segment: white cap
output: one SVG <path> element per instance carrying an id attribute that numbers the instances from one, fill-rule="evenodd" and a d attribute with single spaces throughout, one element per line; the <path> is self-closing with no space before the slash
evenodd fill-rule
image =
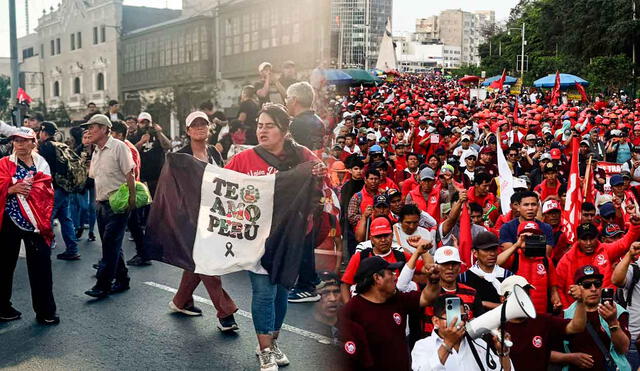
<path id="1" fill-rule="evenodd" d="M 272 65 L 268 62 L 263 62 L 259 65 L 258 69 L 260 73 L 264 68 L 268 67 L 272 67 Z"/>
<path id="2" fill-rule="evenodd" d="M 524 277 L 517 275 L 512 275 L 504 280 L 501 284 L 499 292 L 500 296 L 505 296 L 505 294 L 513 291 L 514 286 L 518 285 L 524 288 L 529 287 L 535 290 L 535 287 L 528 282 Z"/>
<path id="3" fill-rule="evenodd" d="M 528 134 L 525 139 L 526 140 L 536 140 L 537 138 L 535 134 Z"/>
<path id="4" fill-rule="evenodd" d="M 36 135 L 34 131 L 30 128 L 26 127 L 22 127 L 16 128 L 15 132 L 11 133 L 8 138 L 15 137 L 19 137 L 27 139 L 36 139 Z M 5 122 L 1 121 L 0 122 L 4 123 Z"/>
<path id="5" fill-rule="evenodd" d="M 461 136 L 461 141 L 464 141 L 465 139 L 467 140 L 471 140 L 470 136 L 466 134 L 465 134 Z"/>
<path id="6" fill-rule="evenodd" d="M 343 118 L 351 118 L 352 116 L 353 115 L 349 112 L 344 112 L 343 114 Z"/>
<path id="7" fill-rule="evenodd" d="M 199 111 L 194 111 L 189 114 L 186 119 L 186 128 L 190 127 L 193 122 L 196 118 L 202 118 L 207 121 L 208 124 L 210 122 L 208 117 L 206 113 Z"/>
<path id="8" fill-rule="evenodd" d="M 434 259 L 435 263 L 440 264 L 451 262 L 456 262 L 460 263 L 462 262 L 460 258 L 459 251 L 455 247 L 449 246 L 444 246 L 437 249 L 434 255 Z"/>
<path id="9" fill-rule="evenodd" d="M 543 153 L 540 157 L 539 161 L 546 160 L 547 160 L 551 161 L 552 159 L 550 153 Z"/>
<path id="10" fill-rule="evenodd" d="M 150 122 L 152 122 L 152 115 L 147 112 L 141 112 L 138 116 L 137 121 L 139 122 L 143 120 L 147 120 Z"/>
<path id="11" fill-rule="evenodd" d="M 466 158 L 472 156 L 476 157 L 476 159 L 478 158 L 478 154 L 476 150 L 472 148 L 470 148 L 468 149 L 463 151 L 461 155 L 460 160 L 461 166 L 466 166 L 465 162 Z"/>

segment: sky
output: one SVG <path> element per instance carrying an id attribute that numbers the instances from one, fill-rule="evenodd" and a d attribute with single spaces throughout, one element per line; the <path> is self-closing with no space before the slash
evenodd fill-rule
<path id="1" fill-rule="evenodd" d="M 495 10 L 497 21 L 506 20 L 511 9 L 519 0 L 486 0 L 482 1 L 472 0 L 451 0 L 443 1 L 421 0 L 393 0 L 393 30 L 394 34 L 414 31 L 416 18 L 425 18 L 432 15 L 436 15 L 441 11 L 447 9 L 461 9 L 469 11 L 478 10 Z M 9 33 L 8 0 L 0 0 L 0 57 L 9 57 Z M 29 25 L 31 33 L 37 25 L 37 21 L 45 8 L 49 13 L 49 7 L 56 7 L 61 0 L 29 0 Z M 167 7 L 175 9 L 181 8 L 182 0 L 124 0 L 124 5 L 131 5 L 155 7 Z M 17 23 L 18 37 L 24 36 L 26 32 L 25 0 L 15 0 L 17 11 Z"/>

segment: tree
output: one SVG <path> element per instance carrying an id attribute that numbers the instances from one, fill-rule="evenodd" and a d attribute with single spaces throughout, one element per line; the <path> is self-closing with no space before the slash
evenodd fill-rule
<path id="1" fill-rule="evenodd" d="M 10 85 L 10 81 L 9 77 L 0 74 L 0 118 L 5 117 L 8 115 L 11 98 Z"/>
<path id="2" fill-rule="evenodd" d="M 585 77 L 592 85 L 592 89 L 599 91 L 603 91 L 614 92 L 625 86 L 629 83 L 630 77 L 629 72 L 631 69 L 632 64 L 629 58 L 622 54 L 617 56 L 597 57 L 592 59 L 590 64 L 585 67 Z"/>

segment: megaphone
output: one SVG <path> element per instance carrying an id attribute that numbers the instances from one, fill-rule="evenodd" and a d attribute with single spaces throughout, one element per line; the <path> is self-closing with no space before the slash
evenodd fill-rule
<path id="1" fill-rule="evenodd" d="M 487 333 L 499 328 L 501 324 L 501 317 L 504 306 L 506 321 L 518 318 L 536 318 L 535 308 L 531 300 L 524 289 L 520 285 L 515 285 L 511 293 L 503 304 L 476 318 L 470 321 L 466 325 L 466 332 L 472 339 L 476 339 Z"/>

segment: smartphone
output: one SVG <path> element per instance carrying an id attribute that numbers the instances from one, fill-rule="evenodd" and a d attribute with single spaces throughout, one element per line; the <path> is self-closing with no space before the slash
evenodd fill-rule
<path id="1" fill-rule="evenodd" d="M 603 304 L 608 301 L 611 304 L 613 304 L 614 298 L 614 289 L 612 288 L 603 288 L 601 294 L 601 303 Z"/>
<path id="2" fill-rule="evenodd" d="M 460 311 L 461 304 L 461 300 L 457 297 L 453 298 L 446 298 L 445 300 L 446 318 L 448 328 L 453 322 L 454 317 L 457 318 L 458 325 L 461 321 L 461 309 Z"/>

